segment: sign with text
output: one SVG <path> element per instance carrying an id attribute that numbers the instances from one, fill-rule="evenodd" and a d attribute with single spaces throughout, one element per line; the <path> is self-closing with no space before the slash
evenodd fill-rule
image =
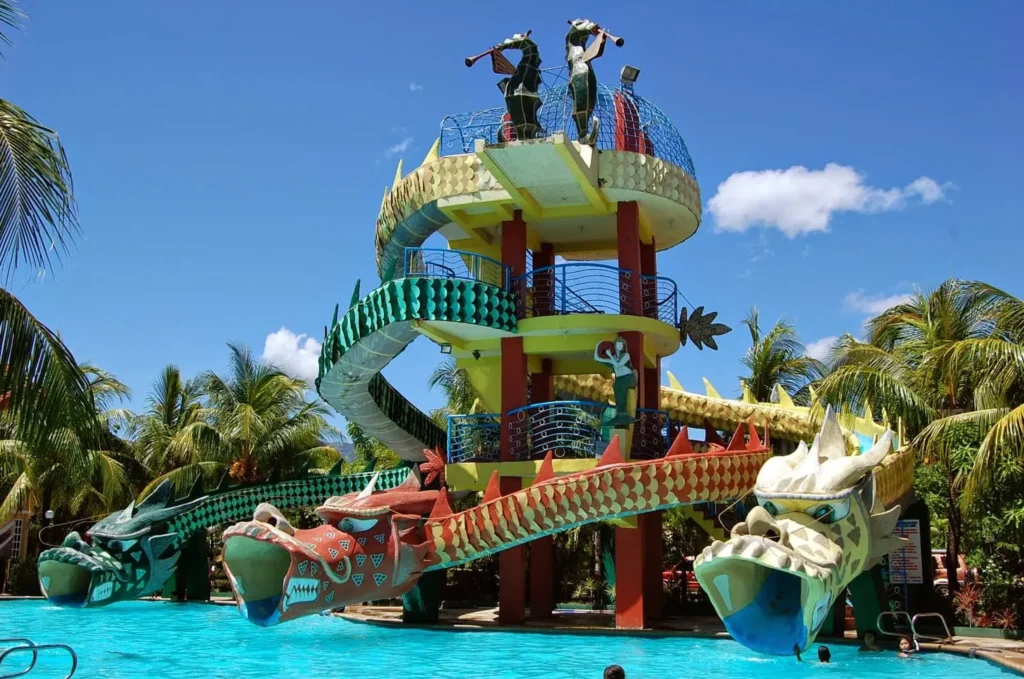
<path id="1" fill-rule="evenodd" d="M 924 565 L 921 547 L 920 520 L 899 520 L 891 535 L 908 540 L 906 548 L 895 550 L 889 554 L 888 562 L 888 574 L 890 583 L 923 584 L 924 580 Z"/>

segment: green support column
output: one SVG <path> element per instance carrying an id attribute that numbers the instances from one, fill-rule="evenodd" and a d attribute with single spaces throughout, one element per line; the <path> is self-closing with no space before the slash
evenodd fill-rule
<path id="1" fill-rule="evenodd" d="M 438 622 L 442 590 L 445 583 L 445 570 L 439 570 L 426 573 L 422 575 L 416 585 L 402 597 L 403 607 L 403 623 L 430 624 Z"/>
<path id="2" fill-rule="evenodd" d="M 185 597 L 190 601 L 206 601 L 210 600 L 209 551 L 207 533 L 203 531 L 196 531 L 184 544 L 176 572 L 179 582 L 184 585 Z"/>
<path id="3" fill-rule="evenodd" d="M 867 571 L 862 573 L 851 582 L 849 587 L 855 618 L 858 638 L 862 638 L 865 632 L 872 631 L 878 634 L 877 619 L 881 612 L 888 610 L 886 593 L 881 571 L 881 566 L 876 566 Z"/>

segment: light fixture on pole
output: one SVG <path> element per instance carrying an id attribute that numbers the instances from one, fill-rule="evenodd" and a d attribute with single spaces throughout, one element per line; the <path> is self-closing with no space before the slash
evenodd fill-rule
<path id="1" fill-rule="evenodd" d="M 630 88 L 634 85 L 638 78 L 640 73 L 640 69 L 629 65 L 624 65 L 621 70 L 620 75 L 620 80 L 623 85 Z"/>

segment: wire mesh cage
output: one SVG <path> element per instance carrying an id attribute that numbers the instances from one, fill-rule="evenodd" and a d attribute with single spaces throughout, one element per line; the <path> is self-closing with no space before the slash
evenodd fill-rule
<path id="1" fill-rule="evenodd" d="M 693 163 L 684 140 L 674 125 L 660 109 L 649 101 L 633 93 L 631 88 L 619 86 L 613 88 L 598 82 L 598 93 L 593 115 L 600 121 L 596 148 L 600 150 L 631 150 L 656 157 L 682 168 L 692 177 L 696 178 Z M 443 156 L 471 153 L 478 138 L 492 145 L 511 138 L 511 124 L 504 106 L 450 115 L 442 119 L 439 154 Z M 542 70 L 543 83 L 538 93 L 543 103 L 538 118 L 544 137 L 563 131 L 571 140 L 578 140 L 577 128 L 572 118 L 573 102 L 568 85 L 565 66 Z"/>

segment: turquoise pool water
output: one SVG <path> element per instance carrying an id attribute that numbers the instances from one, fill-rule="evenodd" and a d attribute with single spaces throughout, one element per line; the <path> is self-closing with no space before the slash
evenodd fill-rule
<path id="1" fill-rule="evenodd" d="M 621 663 L 630 679 L 686 679 L 711 676 L 717 679 L 828 679 L 968 676 L 974 679 L 1008 679 L 1014 675 L 986 662 L 939 653 L 901 661 L 892 653 L 858 653 L 854 646 L 832 645 L 833 661 L 830 665 L 760 656 L 731 641 L 693 639 L 488 632 L 454 632 L 383 628 L 319 616 L 269 628 L 260 628 L 243 621 L 233 607 L 142 602 L 119 604 L 101 609 L 60 609 L 39 601 L 0 601 L 0 637 L 27 636 L 39 642 L 69 642 L 80 655 L 79 677 L 187 679 L 202 677 L 265 678 L 359 677 L 369 679 L 510 679 L 514 678 L 599 679 L 607 664 Z M 39 662 L 45 669 L 29 675 L 33 678 L 64 676 L 65 659 L 55 657 Z M 0 670 L 0 674 L 14 670 L 9 659 Z"/>

